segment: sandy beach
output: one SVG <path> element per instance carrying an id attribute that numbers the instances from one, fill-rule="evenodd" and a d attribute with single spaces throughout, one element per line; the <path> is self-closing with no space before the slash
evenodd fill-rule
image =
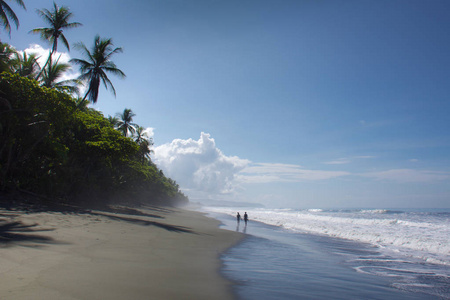
<path id="1" fill-rule="evenodd" d="M 218 221 L 206 217 L 200 213 L 174 208 L 148 207 L 144 209 L 117 208 L 109 211 L 98 211 L 32 212 L 0 210 L 0 299 L 233 299 L 231 283 L 220 275 L 220 254 L 227 249 L 241 240 L 244 235 L 218 228 Z"/>

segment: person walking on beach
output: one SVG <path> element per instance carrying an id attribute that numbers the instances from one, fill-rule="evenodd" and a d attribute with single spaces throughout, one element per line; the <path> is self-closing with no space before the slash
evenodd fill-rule
<path id="1" fill-rule="evenodd" d="M 245 225 L 247 225 L 248 219 L 247 211 L 246 213 L 245 211 L 244 217 Z"/>
<path id="2" fill-rule="evenodd" d="M 241 217 L 238 211 L 236 218 L 237 216 L 237 222 L 239 225 L 241 218 Z"/>

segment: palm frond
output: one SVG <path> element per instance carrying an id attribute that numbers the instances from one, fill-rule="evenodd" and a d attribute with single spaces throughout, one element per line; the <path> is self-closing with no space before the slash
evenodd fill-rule
<path id="1" fill-rule="evenodd" d="M 13 0 L 24 9 L 26 10 L 26 7 L 23 1 L 24 0 Z"/>
<path id="2" fill-rule="evenodd" d="M 69 43 L 64 35 L 64 34 L 61 33 L 60 38 L 62 39 L 63 43 L 66 47 L 68 50 L 69 51 L 70 51 L 70 47 Z"/>
<path id="3" fill-rule="evenodd" d="M 10 7 L 5 1 L 1 1 L 1 12 L 0 17 L 2 21 L 4 29 L 10 34 L 11 33 L 11 29 L 9 19 L 10 17 L 15 24 L 17 29 L 19 26 L 19 21 L 13 10 Z"/>

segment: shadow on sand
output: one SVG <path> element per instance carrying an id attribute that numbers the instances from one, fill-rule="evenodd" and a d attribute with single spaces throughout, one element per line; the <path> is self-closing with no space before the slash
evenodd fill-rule
<path id="1" fill-rule="evenodd" d="M 154 221 L 151 221 L 134 218 L 126 217 L 124 216 L 112 215 L 99 212 L 91 212 L 92 215 L 100 216 L 108 218 L 112 220 L 119 221 L 123 221 L 134 224 L 144 226 L 155 226 L 164 229 L 168 231 L 180 233 L 186 233 L 197 234 L 188 227 L 175 225 L 166 224 Z"/>
<path id="2" fill-rule="evenodd" d="M 15 221 L 10 221 L 0 220 L 0 247 L 16 245 L 19 244 L 23 246 L 31 246 L 31 243 L 36 244 L 58 244 L 55 240 L 49 237 L 37 234 L 35 233 L 46 231 L 51 231 L 54 229 L 35 229 L 39 224 L 26 225 L 21 222 Z"/>
<path id="3" fill-rule="evenodd" d="M 30 213 L 53 212 L 64 214 L 91 215 L 104 217 L 116 221 L 123 221 L 134 224 L 144 226 L 153 226 L 177 233 L 185 233 L 198 234 L 188 227 L 168 224 L 153 220 L 146 220 L 146 218 L 161 220 L 165 219 L 164 214 L 175 212 L 173 208 L 167 207 L 148 205 L 140 207 L 115 206 L 87 207 L 76 206 L 53 203 L 44 203 L 40 201 L 34 201 L 19 205 L 6 201 L 0 201 L 0 208 L 2 208 L 8 213 L 1 212 L 0 217 L 11 217 L 20 215 L 20 213 Z M 34 230 L 37 225 L 25 225 L 19 222 L 13 221 L 8 222 L 0 220 L 0 245 L 9 243 L 25 241 L 45 243 L 55 243 L 53 239 L 31 233 L 43 230 Z M 0 196 L 0 200 L 4 200 Z"/>

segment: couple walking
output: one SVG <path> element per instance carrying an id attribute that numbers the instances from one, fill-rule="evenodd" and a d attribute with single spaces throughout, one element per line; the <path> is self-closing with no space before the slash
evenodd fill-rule
<path id="1" fill-rule="evenodd" d="M 246 226 L 248 221 L 248 216 L 246 211 L 244 214 L 244 220 Z M 240 223 L 241 217 L 238 211 L 236 218 L 237 216 L 237 220 L 238 224 Z"/>

